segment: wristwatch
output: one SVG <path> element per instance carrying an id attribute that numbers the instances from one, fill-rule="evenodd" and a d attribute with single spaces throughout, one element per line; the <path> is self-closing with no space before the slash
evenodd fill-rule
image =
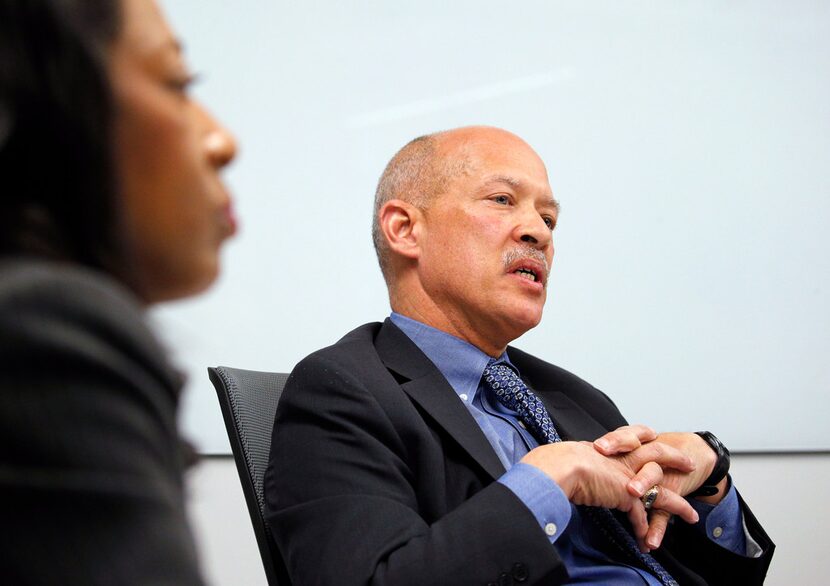
<path id="1" fill-rule="evenodd" d="M 718 493 L 717 484 L 727 475 L 730 465 L 730 455 L 729 451 L 715 435 L 708 431 L 699 431 L 695 433 L 703 439 L 712 449 L 716 453 L 717 459 L 713 470 L 710 475 L 699 488 L 688 495 L 692 497 L 701 496 L 712 496 Z"/>

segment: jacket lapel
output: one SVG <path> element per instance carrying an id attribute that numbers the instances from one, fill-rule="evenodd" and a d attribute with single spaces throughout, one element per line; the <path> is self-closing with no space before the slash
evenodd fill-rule
<path id="1" fill-rule="evenodd" d="M 505 470 L 484 434 L 445 378 L 435 366 L 403 332 L 387 319 L 382 326 L 375 340 L 375 345 L 379 356 L 387 368 L 395 374 L 404 392 L 414 401 L 494 479 L 502 475 Z"/>

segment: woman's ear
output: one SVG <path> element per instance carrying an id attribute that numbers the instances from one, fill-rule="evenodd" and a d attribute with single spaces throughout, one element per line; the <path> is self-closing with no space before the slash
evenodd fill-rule
<path id="1" fill-rule="evenodd" d="M 416 260 L 419 254 L 419 245 L 418 238 L 423 217 L 420 210 L 408 202 L 398 199 L 394 199 L 387 202 L 381 207 L 378 217 L 379 227 L 383 234 L 390 250 L 399 255 Z"/>

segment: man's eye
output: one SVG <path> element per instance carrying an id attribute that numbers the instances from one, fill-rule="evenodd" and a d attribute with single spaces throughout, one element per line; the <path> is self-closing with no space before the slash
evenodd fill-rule
<path id="1" fill-rule="evenodd" d="M 554 222 L 553 218 L 552 218 L 548 216 L 544 216 L 543 219 L 547 227 L 551 230 L 553 230 L 555 226 L 555 222 Z"/>
<path id="2" fill-rule="evenodd" d="M 509 197 L 506 195 L 497 195 L 492 198 L 494 202 L 495 202 L 502 205 L 507 205 L 511 202 L 510 201 Z"/>

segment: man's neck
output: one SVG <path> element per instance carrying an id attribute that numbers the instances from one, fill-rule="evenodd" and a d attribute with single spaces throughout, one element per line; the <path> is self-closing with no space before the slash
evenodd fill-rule
<path id="1" fill-rule="evenodd" d="M 474 346 L 493 358 L 497 358 L 503 354 L 508 342 L 502 344 L 494 343 L 490 337 L 482 335 L 473 328 L 468 326 L 465 321 L 457 316 L 449 315 L 433 305 L 434 311 L 429 311 L 404 303 L 396 303 L 392 301 L 391 306 L 393 311 L 401 315 L 446 333 L 462 340 Z"/>

